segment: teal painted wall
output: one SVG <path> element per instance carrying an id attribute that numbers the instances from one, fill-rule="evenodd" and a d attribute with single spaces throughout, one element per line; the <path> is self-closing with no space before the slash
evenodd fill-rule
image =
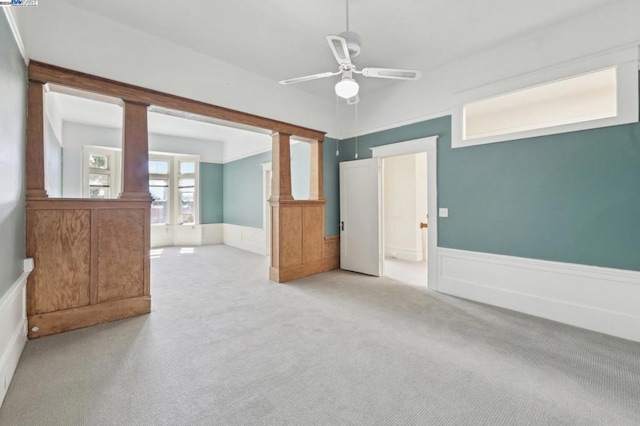
<path id="1" fill-rule="evenodd" d="M 263 190 L 262 185 L 263 175 L 262 163 L 271 162 L 271 151 L 223 164 L 223 219 L 224 223 L 257 228 L 263 228 Z"/>
<path id="2" fill-rule="evenodd" d="M 23 272 L 23 260 L 25 256 L 25 172 L 26 108 L 26 93 L 27 87 L 26 68 L 4 14 L 0 13 L 0 74 L 0 268 L 0 299 Z"/>
<path id="3" fill-rule="evenodd" d="M 369 147 L 434 135 L 438 135 L 438 206 L 449 208 L 449 218 L 439 218 L 438 245 L 442 247 L 556 261 L 640 271 L 640 227 L 637 222 L 640 215 L 640 124 L 627 125 L 464 148 L 451 149 L 450 116 L 358 137 L 358 157 L 371 158 Z M 355 140 L 341 141 L 340 161 L 354 160 Z"/>
<path id="4" fill-rule="evenodd" d="M 325 210 L 325 236 L 339 235 L 339 157 L 335 155 L 337 150 L 336 143 L 338 140 L 326 137 L 324 141 L 323 146 L 323 192 L 326 199 Z"/>
<path id="5" fill-rule="evenodd" d="M 200 165 L 200 221 L 202 224 L 223 223 L 223 164 L 201 162 Z"/>
<path id="6" fill-rule="evenodd" d="M 272 161 L 271 151 L 224 164 L 223 169 L 223 219 L 224 223 L 263 229 L 263 171 L 262 164 Z M 291 145 L 292 194 L 295 199 L 308 199 L 310 182 L 310 146 L 304 142 Z"/>

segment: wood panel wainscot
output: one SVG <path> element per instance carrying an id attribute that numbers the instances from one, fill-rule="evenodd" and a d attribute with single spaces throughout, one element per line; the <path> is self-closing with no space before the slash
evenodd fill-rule
<path id="1" fill-rule="evenodd" d="M 143 314 L 150 313 L 149 226 L 150 201 L 66 199 L 27 200 L 27 256 L 34 259 L 34 271 L 29 277 L 27 287 L 27 309 L 30 339 Z"/>
<path id="2" fill-rule="evenodd" d="M 273 233 L 271 264 L 269 276 L 272 281 L 283 282 L 339 268 L 339 236 L 324 238 L 324 200 L 291 200 L 289 201 L 271 201 Z"/>

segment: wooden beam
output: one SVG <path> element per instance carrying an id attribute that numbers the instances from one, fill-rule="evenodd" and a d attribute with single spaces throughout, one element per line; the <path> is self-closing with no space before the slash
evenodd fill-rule
<path id="1" fill-rule="evenodd" d="M 148 153 L 147 105 L 125 101 L 123 111 L 123 142 L 122 146 L 123 158 L 123 171 L 121 199 L 151 200 L 151 196 L 149 192 Z"/>
<path id="2" fill-rule="evenodd" d="M 263 117 L 197 101 L 99 77 L 31 60 L 28 69 L 29 78 L 48 83 L 52 83 L 115 97 L 127 101 L 143 103 L 205 116 L 266 129 L 279 133 L 283 133 L 313 140 L 321 140 L 325 136 L 323 132 Z"/>
<path id="3" fill-rule="evenodd" d="M 26 194 L 27 198 L 46 198 L 47 194 L 45 189 L 44 150 L 44 88 L 42 82 L 30 80 L 28 87 L 27 137 L 26 158 Z"/>

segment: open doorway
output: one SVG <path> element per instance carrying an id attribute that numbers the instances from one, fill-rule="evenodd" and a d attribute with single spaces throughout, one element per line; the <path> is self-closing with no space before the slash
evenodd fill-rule
<path id="1" fill-rule="evenodd" d="M 383 275 L 413 285 L 427 287 L 427 264 L 428 252 L 427 241 L 428 237 L 427 152 L 420 152 L 384 158 L 382 162 L 382 196 L 383 250 L 384 256 Z"/>
<path id="2" fill-rule="evenodd" d="M 420 191 L 426 198 L 426 213 L 422 218 L 410 219 L 409 225 L 417 230 L 419 236 L 424 239 L 424 246 L 420 240 L 420 247 L 416 242 L 416 247 L 424 248 L 422 254 L 426 261 L 423 265 L 419 265 L 408 263 L 404 263 L 404 273 L 411 276 L 410 280 L 418 282 L 422 286 L 427 286 L 429 290 L 437 291 L 438 286 L 437 257 L 436 251 L 438 238 L 437 191 L 437 144 L 438 136 L 429 137 L 384 145 L 371 148 L 373 157 L 383 161 L 388 158 L 417 154 L 426 155 L 426 169 L 420 180 L 426 181 L 426 191 Z M 385 203 L 383 199 L 379 204 L 378 216 L 381 223 L 380 251 L 381 255 L 380 260 L 384 275 L 395 274 L 393 260 L 389 263 L 385 261 L 384 250 L 386 245 L 385 240 L 384 207 Z M 380 192 L 383 193 L 383 175 L 379 182 Z M 420 228 L 421 223 L 427 224 L 429 228 Z M 413 272 L 409 272 L 406 266 L 413 267 Z M 405 260 L 397 259 L 398 264 Z M 422 202 L 415 204 L 421 206 Z M 413 157 L 417 159 L 425 157 Z M 396 251 L 396 255 L 401 252 Z"/>

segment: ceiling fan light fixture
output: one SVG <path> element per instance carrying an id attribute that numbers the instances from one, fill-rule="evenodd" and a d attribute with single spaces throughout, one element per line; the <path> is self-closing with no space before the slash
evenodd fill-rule
<path id="1" fill-rule="evenodd" d="M 338 96 L 345 99 L 349 99 L 354 97 L 358 94 L 359 86 L 357 82 L 351 77 L 343 76 L 341 80 L 335 85 L 335 91 Z"/>

